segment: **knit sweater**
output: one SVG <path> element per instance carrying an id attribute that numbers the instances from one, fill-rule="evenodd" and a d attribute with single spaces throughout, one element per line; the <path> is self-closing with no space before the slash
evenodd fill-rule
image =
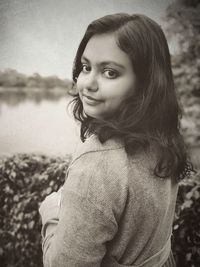
<path id="1" fill-rule="evenodd" d="M 153 149 L 149 152 L 137 151 L 132 157 L 126 153 L 123 142 L 117 139 L 111 139 L 101 144 L 96 136 L 92 136 L 82 143 L 78 148 L 68 169 L 66 180 L 63 188 L 60 209 L 55 202 L 50 200 L 42 203 L 40 210 L 43 225 L 42 229 L 43 241 L 43 259 L 45 267 L 118 267 L 122 266 L 149 267 L 160 267 L 166 262 L 171 250 L 171 235 L 178 185 L 169 178 L 163 179 L 155 176 L 153 171 L 156 163 L 156 154 Z"/>

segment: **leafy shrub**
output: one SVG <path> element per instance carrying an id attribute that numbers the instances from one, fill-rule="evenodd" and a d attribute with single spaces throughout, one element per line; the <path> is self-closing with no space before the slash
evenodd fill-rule
<path id="1" fill-rule="evenodd" d="M 69 156 L 65 159 L 55 158 L 48 158 L 44 156 L 26 155 L 22 154 L 5 158 L 0 160 L 0 201 L 1 205 L 0 216 L 0 265 L 4 267 L 28 267 L 42 267 L 42 257 L 40 231 L 41 231 L 41 223 L 38 211 L 39 205 L 42 200 L 53 191 L 57 191 L 59 187 L 63 184 L 67 167 L 69 163 Z"/>
<path id="2" fill-rule="evenodd" d="M 178 195 L 176 211 L 173 228 L 173 250 L 179 267 L 195 267 L 200 266 L 200 171 L 195 176 L 185 181 L 181 182 Z"/>
<path id="3" fill-rule="evenodd" d="M 177 53 L 172 56 L 172 63 L 175 85 L 178 94 L 180 98 L 180 102 L 182 106 L 183 113 L 183 117 L 181 121 L 181 124 L 186 143 L 192 147 L 198 145 L 200 148 L 200 21 L 199 17 L 200 7 L 200 0 L 175 0 L 169 6 L 166 11 L 166 29 L 168 40 L 173 40 L 178 48 Z"/>
<path id="4" fill-rule="evenodd" d="M 41 226 L 40 217 L 38 211 L 39 205 L 44 198 L 53 191 L 57 191 L 59 187 L 63 184 L 68 166 L 70 161 L 70 156 L 64 159 L 58 158 L 50 158 L 42 156 L 19 154 L 20 155 L 11 156 L 0 160 L 0 201 L 1 205 L 0 216 L 0 265 L 4 267 L 42 267 L 41 234 L 40 236 Z M 189 179 L 184 181 L 180 184 L 180 188 L 178 196 L 177 206 L 173 229 L 173 249 L 176 259 L 180 267 L 195 267 L 200 266 L 200 174 L 198 173 Z"/>

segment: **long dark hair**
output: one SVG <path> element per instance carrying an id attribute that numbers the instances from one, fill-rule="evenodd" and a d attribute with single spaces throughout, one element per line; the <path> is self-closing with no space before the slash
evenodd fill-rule
<path id="1" fill-rule="evenodd" d="M 155 174 L 160 177 L 173 177 L 176 181 L 184 178 L 192 169 L 192 165 L 187 162 L 187 156 L 183 139 L 179 131 L 179 120 L 181 113 L 177 100 L 171 67 L 170 54 L 165 36 L 160 26 L 155 22 L 146 16 L 137 14 L 131 15 L 121 13 L 106 16 L 94 21 L 89 25 L 83 38 L 78 48 L 73 67 L 73 80 L 75 89 L 77 79 L 82 69 L 81 61 L 81 57 L 90 38 L 97 34 L 114 33 L 117 39 L 117 43 L 120 49 L 124 51 L 130 58 L 137 78 L 137 86 L 135 95 L 124 101 L 113 117 L 108 120 L 99 120 L 88 116 L 84 113 L 82 103 L 77 93 L 74 93 L 73 106 L 73 112 L 74 116 L 81 124 L 81 138 L 83 142 L 90 134 L 95 133 L 102 143 L 112 137 L 120 137 L 124 142 L 126 151 L 129 155 L 134 154 L 139 147 L 148 148 L 154 143 L 158 151 L 158 159 L 154 171 Z"/>

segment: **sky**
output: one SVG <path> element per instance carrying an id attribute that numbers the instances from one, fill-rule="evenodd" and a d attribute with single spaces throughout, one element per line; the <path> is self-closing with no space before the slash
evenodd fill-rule
<path id="1" fill-rule="evenodd" d="M 165 13 L 167 6 L 174 1 L 172 0 L 81 0 L 0 0 L 0 71 L 4 70 L 8 68 L 15 69 L 19 72 L 29 75 L 34 73 L 38 73 L 43 76 L 56 75 L 61 78 L 71 78 L 72 66 L 78 45 L 83 36 L 87 26 L 91 21 L 105 15 L 114 13 L 125 12 L 130 14 L 137 13 L 145 14 L 155 20 L 162 26 Z M 169 49 L 173 49 L 173 46 Z"/>

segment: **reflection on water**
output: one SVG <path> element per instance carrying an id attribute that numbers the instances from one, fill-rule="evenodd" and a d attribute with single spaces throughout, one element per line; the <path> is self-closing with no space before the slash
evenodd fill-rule
<path id="1" fill-rule="evenodd" d="M 45 100 L 57 101 L 65 96 L 67 96 L 67 92 L 63 89 L 58 89 L 60 88 L 49 90 L 43 90 L 40 88 L 19 88 L 4 88 L 0 87 L 0 107 L 2 103 L 5 103 L 10 106 L 16 106 L 21 103 L 22 103 L 27 100 L 31 100 L 30 101 L 38 104 Z"/>
<path id="2" fill-rule="evenodd" d="M 68 102 L 72 99 L 68 97 L 56 97 L 51 95 L 51 98 L 45 99 L 35 95 L 35 98 L 28 98 L 23 95 L 17 94 L 9 95 L 1 97 L 0 104 L 0 155 L 18 153 L 43 153 L 49 155 L 64 155 L 73 152 L 79 140 L 79 129 L 72 116 L 68 114 L 67 107 Z"/>

